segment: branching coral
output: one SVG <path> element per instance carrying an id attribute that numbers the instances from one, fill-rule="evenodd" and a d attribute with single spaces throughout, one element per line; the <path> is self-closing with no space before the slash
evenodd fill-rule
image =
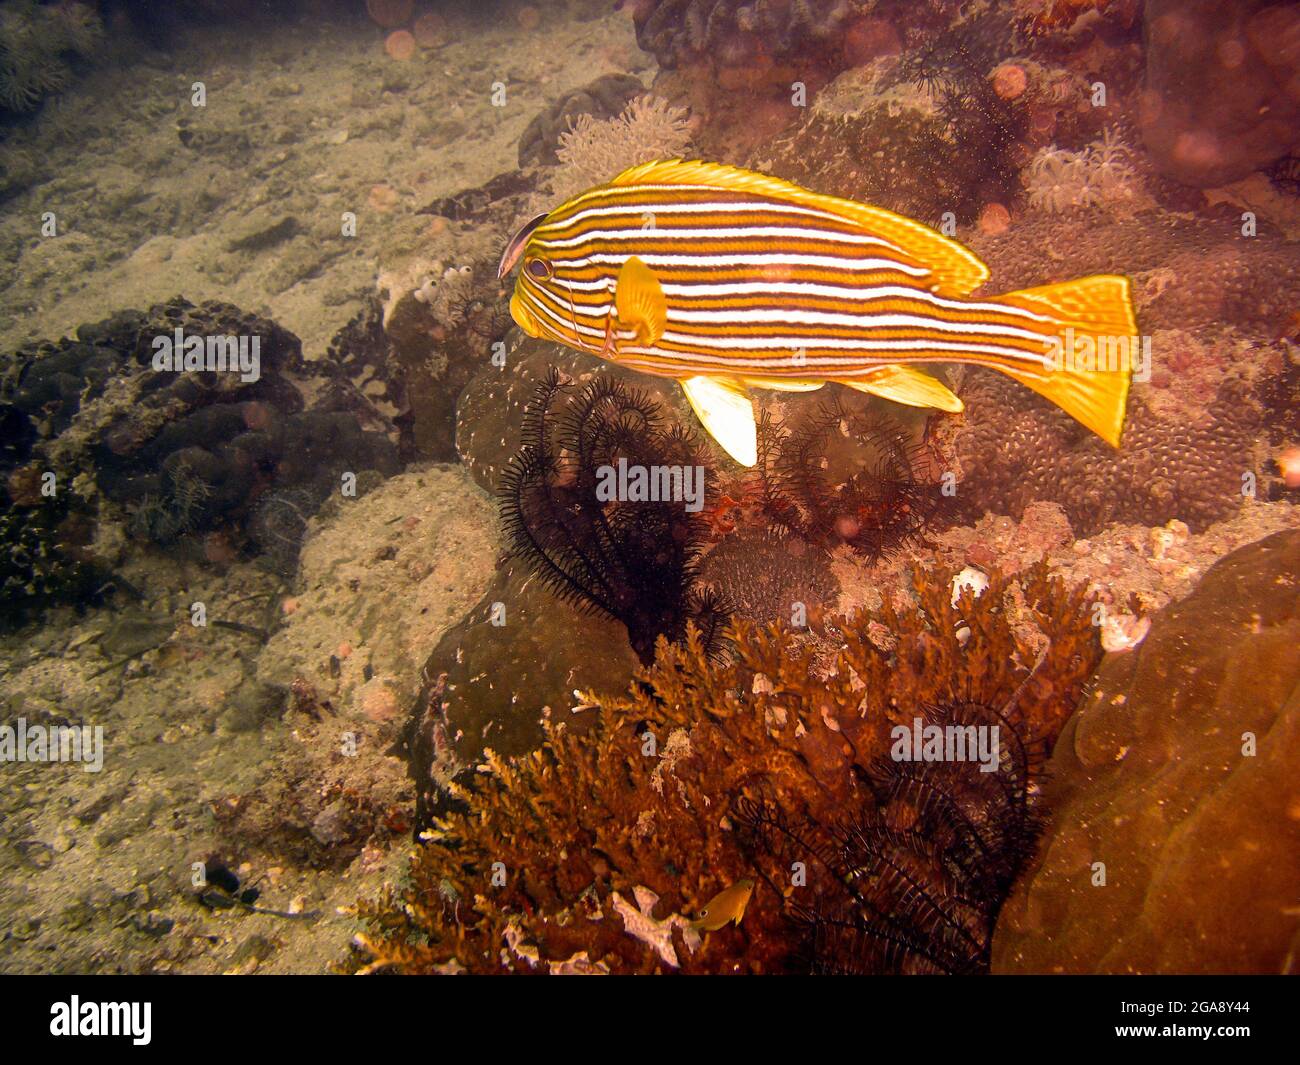
<path id="1" fill-rule="evenodd" d="M 593 185 L 604 183 L 631 166 L 659 158 L 673 158 L 682 155 L 690 141 L 687 113 L 662 99 L 645 95 L 636 97 L 615 119 L 599 120 L 587 113 L 580 114 L 569 130 L 560 134 L 560 145 L 557 152 L 561 167 L 552 178 L 549 194 L 552 206 Z"/>
<path id="2" fill-rule="evenodd" d="M 102 34 L 102 26 L 98 17 L 91 9 L 80 3 L 41 5 L 31 0 L 15 0 L 0 9 L 0 107 L 19 112 L 34 110 L 45 96 L 64 90 L 73 75 L 65 57 L 70 55 L 87 56 L 93 52 Z"/>
<path id="3" fill-rule="evenodd" d="M 503 520 L 514 556 L 523 559 L 558 596 L 623 622 L 632 646 L 643 661 L 651 660 L 657 636 L 680 640 L 691 618 L 713 633 L 724 615 L 719 600 L 695 582 L 698 559 L 707 531 L 699 512 L 689 509 L 690 482 L 706 492 L 713 475 L 704 473 L 709 455 L 692 433 L 667 424 L 657 403 L 613 377 L 598 377 L 572 395 L 557 371 L 550 372 L 524 414 L 523 445 L 503 475 L 500 495 Z M 653 473 L 664 470 L 682 494 L 678 499 L 601 498 L 600 483 L 621 466 Z M 554 408 L 568 394 L 561 412 Z"/>
<path id="4" fill-rule="evenodd" d="M 452 786 L 464 808 L 438 821 L 413 858 L 408 884 L 358 908 L 368 927 L 350 967 L 369 971 L 474 972 L 770 972 L 815 969 L 971 970 L 982 966 L 993 914 L 1032 834 L 1032 772 L 1072 709 L 1100 654 L 1085 596 L 1047 577 L 1041 567 L 1009 579 L 995 573 L 979 599 L 966 590 L 953 606 L 949 572 L 914 570 L 915 608 L 889 603 L 840 621 L 826 642 L 743 621 L 732 626 L 735 660 L 714 662 L 694 629 L 681 647 L 660 640 L 657 657 L 621 698 L 590 696 L 596 717 L 584 731 L 549 721 L 544 749 L 510 762 L 489 754 L 469 787 Z M 913 727 L 916 719 L 1001 725 L 1002 769 L 975 781 L 955 767 L 888 762 L 894 726 Z M 692 941 L 681 920 L 742 877 L 758 882 L 742 923 Z M 960 950 L 918 910 L 923 894 L 936 914 L 964 913 L 970 950 Z M 764 835 L 780 825 L 796 828 L 799 841 L 779 846 Z M 877 906 L 878 920 L 849 917 L 859 898 Z M 831 920 L 850 923 L 850 935 L 829 934 Z M 869 884 L 881 861 L 898 871 Z"/>
<path id="5" fill-rule="evenodd" d="M 1044 747 L 1027 732 L 1014 697 L 1005 708 L 964 701 L 919 708 L 913 728 L 961 736 L 997 735 L 1000 745 L 996 772 L 986 772 L 970 761 L 899 761 L 877 758 L 870 770 L 874 807 L 823 827 L 811 822 L 791 824 L 776 804 L 755 799 L 738 802 L 737 820 L 750 848 L 766 856 L 776 869 L 813 859 L 827 885 L 839 885 L 810 904 L 792 903 L 791 916 L 807 930 L 811 970 L 821 973 L 977 973 L 988 968 L 994 920 L 1018 873 L 1032 854 L 1040 823 L 1030 800 L 1045 761 Z"/>

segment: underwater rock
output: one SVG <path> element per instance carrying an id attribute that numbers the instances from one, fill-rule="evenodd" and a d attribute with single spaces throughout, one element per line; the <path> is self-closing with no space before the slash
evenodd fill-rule
<path id="1" fill-rule="evenodd" d="M 571 708 L 583 701 L 574 692 L 622 690 L 638 664 L 621 624 L 557 599 L 520 563 L 506 563 L 480 601 L 459 623 L 446 631 L 423 667 L 424 686 L 415 702 L 408 742 L 411 775 L 417 790 L 417 821 L 426 825 L 429 815 L 446 803 L 441 790 L 462 768 L 475 766 L 487 747 L 507 758 L 537 750 L 544 738 L 544 718 L 581 729 L 591 714 L 571 714 Z"/>
<path id="2" fill-rule="evenodd" d="M 65 339 L 47 347 L 17 353 L 11 383 L 6 389 L 6 422 L 23 435 L 30 437 L 56 435 L 70 425 L 84 398 L 93 398 L 102 393 L 110 378 L 121 370 L 123 359 L 118 351 L 95 344 Z M 23 418 L 27 425 L 18 429 Z"/>
<path id="3" fill-rule="evenodd" d="M 25 346 L 15 354 L 12 375 L 5 383 L 3 399 L 33 420 L 43 441 L 61 435 L 91 401 L 102 400 L 89 425 L 78 425 L 77 440 L 108 439 L 113 447 L 128 452 L 140 438 L 153 435 L 159 425 L 186 412 L 214 403 L 260 400 L 292 413 L 303 408 L 301 397 L 284 376 L 302 367 L 301 345 L 295 336 L 272 321 L 213 300 L 196 305 L 178 296 L 145 312 L 127 310 L 77 330 L 76 338 Z M 256 336 L 258 361 L 255 379 L 245 380 L 239 372 L 189 371 L 156 371 L 151 368 L 159 337 L 173 339 L 179 329 L 186 338 L 248 338 L 248 350 Z M 108 396 L 111 385 L 119 394 Z"/>
<path id="4" fill-rule="evenodd" d="M 434 215 L 454 221 L 483 222 L 491 216 L 511 214 L 512 206 L 519 204 L 525 196 L 534 192 L 539 170 L 535 167 L 504 172 L 484 183 L 435 200 L 419 209 L 416 213 Z"/>
<path id="5" fill-rule="evenodd" d="M 725 67 L 741 68 L 773 60 L 806 59 L 825 52 L 839 53 L 841 31 L 856 8 L 869 6 L 835 0 L 807 0 L 792 4 L 755 4 L 746 0 L 653 0 L 634 5 L 633 12 L 638 45 L 655 56 L 662 68 L 673 68 L 706 59 Z"/>
<path id="6" fill-rule="evenodd" d="M 134 532 L 164 544 L 182 535 L 248 519 L 263 492 L 304 487 L 318 502 L 339 491 L 343 475 L 374 471 L 389 477 L 400 468 L 394 447 L 385 437 L 362 430 L 349 414 L 309 411 L 277 417 L 274 409 L 261 404 L 217 404 L 168 424 L 156 437 L 137 450 L 121 455 L 108 446 L 97 449 L 98 483 L 109 499 L 130 505 Z"/>
<path id="7" fill-rule="evenodd" d="M 564 95 L 532 120 L 520 138 L 517 160 L 521 169 L 534 164 L 552 165 L 558 162 L 557 152 L 560 142 L 560 135 L 570 129 L 579 115 L 590 115 L 597 120 L 612 118 L 620 114 L 632 98 L 644 92 L 645 88 L 639 78 L 629 74 L 608 74 Z"/>
<path id="8" fill-rule="evenodd" d="M 444 632 L 466 612 L 490 582 L 498 550 L 492 503 L 457 466 L 411 468 L 354 499 L 332 497 L 307 524 L 292 607 L 258 658 L 257 679 L 286 691 L 299 681 L 311 686 L 319 700 L 354 722 L 372 718 L 378 706 L 365 698 L 375 682 L 389 688 L 407 706 L 421 685 L 420 667 Z"/>
<path id="9" fill-rule="evenodd" d="M 274 221 L 260 220 L 246 227 L 246 231 L 240 236 L 229 241 L 226 246 L 227 251 L 237 252 L 241 251 L 260 252 L 292 238 L 302 232 L 303 227 L 297 218 L 291 215 L 277 216 Z"/>
<path id="10" fill-rule="evenodd" d="M 217 301 L 196 305 L 179 297 L 146 311 L 126 311 L 78 329 L 76 338 L 26 347 L 17 353 L 0 393 L 15 442 L 0 457 L 0 463 L 24 460 L 27 464 L 9 476 L 13 485 L 51 471 L 62 486 L 88 475 L 95 483 L 78 488 L 95 514 L 94 489 L 125 508 L 126 525 L 137 538 L 169 544 L 188 534 L 221 530 L 240 546 L 263 496 L 287 491 L 308 514 L 339 485 L 343 473 L 392 475 L 401 467 L 387 425 L 377 414 L 364 429 L 365 402 L 346 409 L 306 409 L 300 385 L 308 385 L 299 339 L 272 321 Z M 202 340 L 201 359 L 190 369 L 163 363 L 178 338 Z M 337 408 L 347 408 L 338 391 L 325 388 L 321 397 Z M 343 374 L 336 363 L 322 373 Z M 264 534 L 274 524 L 258 520 Z"/>
<path id="11" fill-rule="evenodd" d="M 496 263 L 480 260 L 461 268 L 445 267 L 437 263 L 413 265 L 399 275 L 385 275 L 379 280 L 384 298 L 381 317 L 376 321 L 372 309 L 364 323 L 355 323 L 352 328 L 369 327 L 372 347 L 383 347 L 391 364 L 385 375 L 399 380 L 403 410 L 396 423 L 401 427 L 404 453 L 422 460 L 450 460 L 455 458 L 455 408 L 458 395 L 474 374 L 489 367 L 495 345 L 502 342 L 512 323 L 501 286 L 495 277 Z"/>
<path id="12" fill-rule="evenodd" d="M 312 490 L 300 487 L 291 487 L 270 492 L 260 498 L 247 524 L 250 540 L 258 546 L 271 571 L 290 581 L 296 573 L 300 549 L 307 532 L 309 520 L 318 508 L 320 501 Z"/>
<path id="13" fill-rule="evenodd" d="M 1246 0 L 1226 5 L 1215 0 L 1146 0 L 1145 13 L 1147 67 L 1140 108 L 1141 124 L 1146 144 L 1161 171 L 1179 181 L 1199 188 L 1229 184 L 1291 153 L 1300 141 L 1300 11 L 1295 5 Z"/>
<path id="14" fill-rule="evenodd" d="M 334 721 L 316 722 L 295 715 L 292 752 L 268 762 L 255 786 L 239 793 L 219 796 L 209 802 L 216 840 L 229 852 L 260 857 L 263 862 L 342 871 L 368 847 L 389 846 L 409 830 L 410 789 L 402 774 L 400 761 L 387 755 L 383 738 L 351 724 L 352 754 L 339 756 L 339 727 Z"/>
<path id="15" fill-rule="evenodd" d="M 1300 755 L 1300 531 L 1286 531 L 1239 549 L 1216 564 L 1188 597 L 1161 610 L 1138 649 L 1104 659 L 1082 709 L 1068 722 L 1048 767 L 1048 827 L 1035 863 L 1007 900 L 994 939 L 993 971 L 1096 973 L 1294 973 L 1298 938 L 1294 909 L 1300 894 L 1300 799 L 1294 770 Z M 1104 863 L 1105 886 L 1096 886 L 1097 863 Z"/>
<path id="16" fill-rule="evenodd" d="M 313 406 L 316 410 L 352 412 L 363 428 L 381 430 L 396 440 L 400 457 L 406 462 L 416 457 L 412 425 L 416 417 L 408 399 L 405 368 L 400 364 L 384 326 L 382 300 L 373 292 L 364 302 L 362 309 L 334 335 L 328 347 L 326 357 L 313 366 L 325 379 Z"/>
<path id="17" fill-rule="evenodd" d="M 1138 616 L 1144 618 L 1190 593 L 1205 572 L 1225 555 L 1282 530 L 1300 528 L 1300 509 L 1285 503 L 1256 502 L 1244 503 L 1232 516 L 1194 535 L 1183 521 L 1174 520 L 1157 527 L 1114 523 L 1086 538 L 1076 538 L 1063 508 L 1057 503 L 1038 502 L 1028 505 L 1019 523 L 1004 515 L 988 514 L 975 523 L 935 532 L 932 547 L 918 553 L 922 564 L 934 563 L 948 570 L 970 569 L 1015 574 L 1042 561 L 1069 586 L 1086 587 L 1109 617 Z M 905 592 L 910 586 L 909 568 L 916 559 L 898 559 L 865 571 L 836 562 L 835 571 L 843 586 L 838 609 L 847 612 Z"/>

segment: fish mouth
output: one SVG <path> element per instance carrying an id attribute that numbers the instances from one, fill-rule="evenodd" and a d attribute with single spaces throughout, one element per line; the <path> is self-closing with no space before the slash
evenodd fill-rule
<path id="1" fill-rule="evenodd" d="M 512 318 L 524 333 L 533 338 L 540 338 L 545 335 L 539 324 L 520 298 L 517 292 L 511 296 L 510 311 Z"/>

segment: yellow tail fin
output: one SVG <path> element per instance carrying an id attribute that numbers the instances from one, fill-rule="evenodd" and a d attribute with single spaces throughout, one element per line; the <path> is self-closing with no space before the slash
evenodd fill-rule
<path id="1" fill-rule="evenodd" d="M 1022 384 L 1041 394 L 1112 445 L 1119 446 L 1132 370 L 1142 356 L 1128 278 L 1115 275 L 1098 275 L 1010 293 L 996 300 L 1054 318 L 1058 353 L 1056 368 L 1047 373 L 1005 366 L 997 367 Z"/>

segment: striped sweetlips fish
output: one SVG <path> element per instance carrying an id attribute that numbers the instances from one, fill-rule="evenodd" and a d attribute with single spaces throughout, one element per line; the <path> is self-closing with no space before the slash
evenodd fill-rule
<path id="1" fill-rule="evenodd" d="M 513 320 L 530 336 L 547 338 L 631 368 L 677 379 L 702 423 L 727 452 L 745 466 L 757 461 L 755 420 L 748 388 L 812 391 L 831 381 L 909 405 L 961 412 L 962 400 L 917 364 L 951 361 L 995 368 L 1049 399 L 1115 447 L 1120 442 L 1131 368 L 1125 360 L 1095 358 L 1095 351 L 1136 351 L 1136 325 L 1126 276 L 1100 275 L 989 297 L 971 297 L 990 274 L 984 263 L 957 242 L 913 220 L 879 208 L 817 193 L 761 174 L 705 162 L 674 160 L 638 165 L 529 222 L 511 239 L 498 266 L 501 279 L 522 260 L 510 306 Z M 1081 344 L 1092 345 L 1093 358 L 1073 358 Z"/>

